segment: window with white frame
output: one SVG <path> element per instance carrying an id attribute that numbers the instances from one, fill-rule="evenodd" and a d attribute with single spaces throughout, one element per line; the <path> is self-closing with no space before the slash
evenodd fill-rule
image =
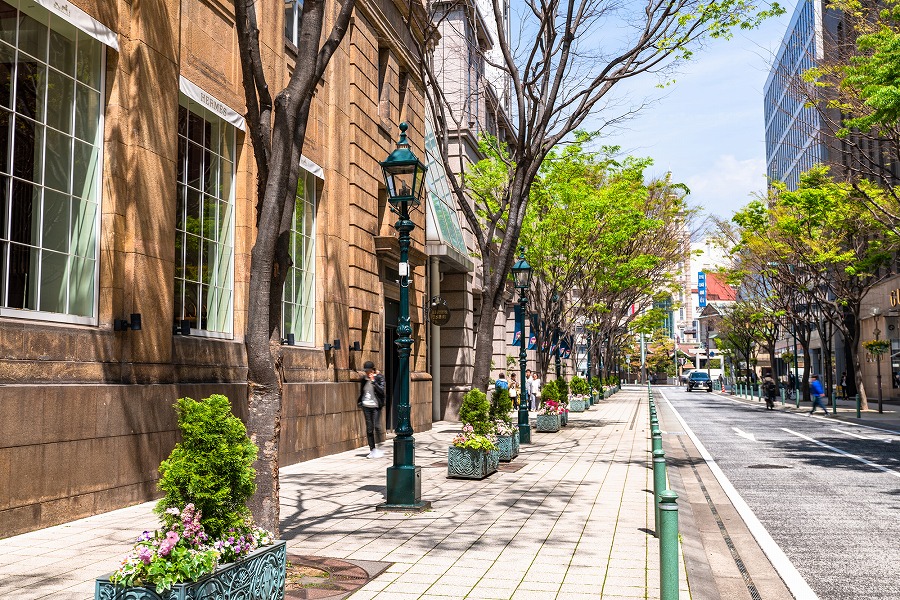
<path id="1" fill-rule="evenodd" d="M 307 343 L 314 343 L 315 327 L 315 229 L 316 203 L 316 181 L 313 174 L 301 169 L 295 201 L 295 206 L 290 239 L 290 252 L 293 264 L 288 271 L 284 286 L 282 313 L 282 333 L 285 338 L 293 332 L 296 341 Z"/>
<path id="2" fill-rule="evenodd" d="M 178 153 L 176 199 L 176 238 L 174 322 L 189 321 L 191 329 L 230 336 L 233 326 L 234 199 L 234 176 L 235 128 L 201 105 L 181 95 L 178 116 Z"/>
<path id="3" fill-rule="evenodd" d="M 100 173 L 102 161 L 102 91 L 105 54 L 102 44 L 37 4 L 0 0 L 0 313 L 7 316 L 25 316 L 88 324 L 97 322 L 98 232 L 100 215 Z"/>
<path id="4" fill-rule="evenodd" d="M 296 46 L 298 45 L 299 35 L 302 18 L 303 0 L 284 0 L 284 24 L 285 38 L 290 42 Z"/>

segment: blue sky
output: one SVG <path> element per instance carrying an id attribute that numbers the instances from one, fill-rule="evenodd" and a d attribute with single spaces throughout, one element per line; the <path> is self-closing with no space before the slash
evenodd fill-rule
<path id="1" fill-rule="evenodd" d="M 664 90 L 654 90 L 655 81 L 652 76 L 633 80 L 628 87 L 629 96 L 636 99 L 655 94 L 656 102 L 604 139 L 601 143 L 621 146 L 624 153 L 654 158 L 654 166 L 648 174 L 658 176 L 671 170 L 674 181 L 686 183 L 691 190 L 689 203 L 702 208 L 705 213 L 728 217 L 752 199 L 752 193 L 765 191 L 765 155 L 763 113 L 763 88 L 770 67 L 791 17 L 797 0 L 781 3 L 786 10 L 784 15 L 768 20 L 761 28 L 748 32 L 737 32 L 730 41 L 712 41 L 675 75 L 675 83 Z"/>

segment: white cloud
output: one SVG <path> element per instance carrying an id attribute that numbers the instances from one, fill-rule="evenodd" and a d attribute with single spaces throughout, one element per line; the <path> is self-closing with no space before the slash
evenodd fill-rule
<path id="1" fill-rule="evenodd" d="M 691 191 L 690 199 L 692 204 L 701 206 L 708 212 L 727 217 L 750 201 L 753 194 L 762 192 L 766 189 L 765 170 L 765 160 L 761 158 L 738 160 L 734 155 L 726 154 L 717 156 L 711 168 L 689 176 L 685 182 Z"/>

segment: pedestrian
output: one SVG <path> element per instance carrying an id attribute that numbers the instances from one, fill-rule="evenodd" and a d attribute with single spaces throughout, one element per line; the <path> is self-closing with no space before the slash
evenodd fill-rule
<path id="1" fill-rule="evenodd" d="M 518 387 L 517 378 L 515 373 L 511 373 L 508 386 L 509 393 L 512 403 L 514 409 L 518 409 Z"/>
<path id="2" fill-rule="evenodd" d="M 763 381 L 763 389 L 765 396 L 766 406 L 767 410 L 775 410 L 775 401 L 778 391 L 778 384 L 772 377 L 770 372 L 766 372 Z"/>
<path id="3" fill-rule="evenodd" d="M 498 378 L 495 382 L 495 389 L 509 389 L 509 384 L 505 377 L 505 373 L 500 371 Z"/>
<path id="4" fill-rule="evenodd" d="M 528 404 L 529 408 L 531 409 L 532 398 L 531 393 L 531 369 L 526 369 L 525 374 L 525 378 L 522 383 L 522 391 L 525 395 L 525 399 Z"/>
<path id="5" fill-rule="evenodd" d="M 541 382 L 539 375 L 536 370 L 532 375 L 531 385 L 532 405 L 532 410 L 537 410 L 540 408 L 541 388 Z"/>
<path id="6" fill-rule="evenodd" d="M 810 382 L 810 390 L 813 405 L 812 409 L 808 414 L 813 415 L 817 407 L 821 407 L 825 415 L 828 416 L 827 408 L 824 401 L 825 394 L 822 386 L 818 379 L 818 375 L 812 374 Z"/>
<path id="7" fill-rule="evenodd" d="M 383 429 L 381 423 L 381 410 L 385 402 L 385 378 L 378 371 L 372 361 L 366 361 L 364 365 L 365 375 L 361 380 L 360 391 L 357 406 L 362 409 L 365 421 L 367 438 L 370 449 L 367 458 L 371 459 L 383 457 L 385 452 L 376 446 L 376 433 L 378 443 L 383 436 Z"/>
<path id="8" fill-rule="evenodd" d="M 847 375 L 846 371 L 843 371 L 841 376 L 840 383 L 842 399 L 845 401 L 848 400 L 847 383 Z"/>

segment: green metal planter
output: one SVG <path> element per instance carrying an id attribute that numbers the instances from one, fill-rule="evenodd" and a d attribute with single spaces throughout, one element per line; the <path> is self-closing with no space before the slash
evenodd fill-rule
<path id="1" fill-rule="evenodd" d="M 518 456 L 518 434 L 508 436 L 497 436 L 497 445 L 499 449 L 499 460 L 502 462 L 509 462 L 514 458 Z"/>
<path id="2" fill-rule="evenodd" d="M 569 401 L 569 409 L 573 412 L 584 412 L 587 407 L 584 397 L 572 397 Z"/>
<path id="3" fill-rule="evenodd" d="M 258 600 L 283 600 L 286 577 L 286 546 L 284 541 L 278 541 L 271 545 L 259 549 L 239 561 L 221 565 L 211 574 L 195 582 L 177 584 L 165 593 L 157 593 L 155 588 L 114 586 L 109 580 L 109 576 L 97 578 L 95 585 L 95 600 L 214 600 L 227 599 Z"/>
<path id="4" fill-rule="evenodd" d="M 536 420 L 536 431 L 541 432 L 558 432 L 561 426 L 561 419 L 560 415 L 537 415 Z"/>
<path id="5" fill-rule="evenodd" d="M 496 472 L 499 465 L 500 454 L 498 450 L 491 451 L 475 450 L 450 446 L 448 450 L 448 478 L 482 479 Z"/>

